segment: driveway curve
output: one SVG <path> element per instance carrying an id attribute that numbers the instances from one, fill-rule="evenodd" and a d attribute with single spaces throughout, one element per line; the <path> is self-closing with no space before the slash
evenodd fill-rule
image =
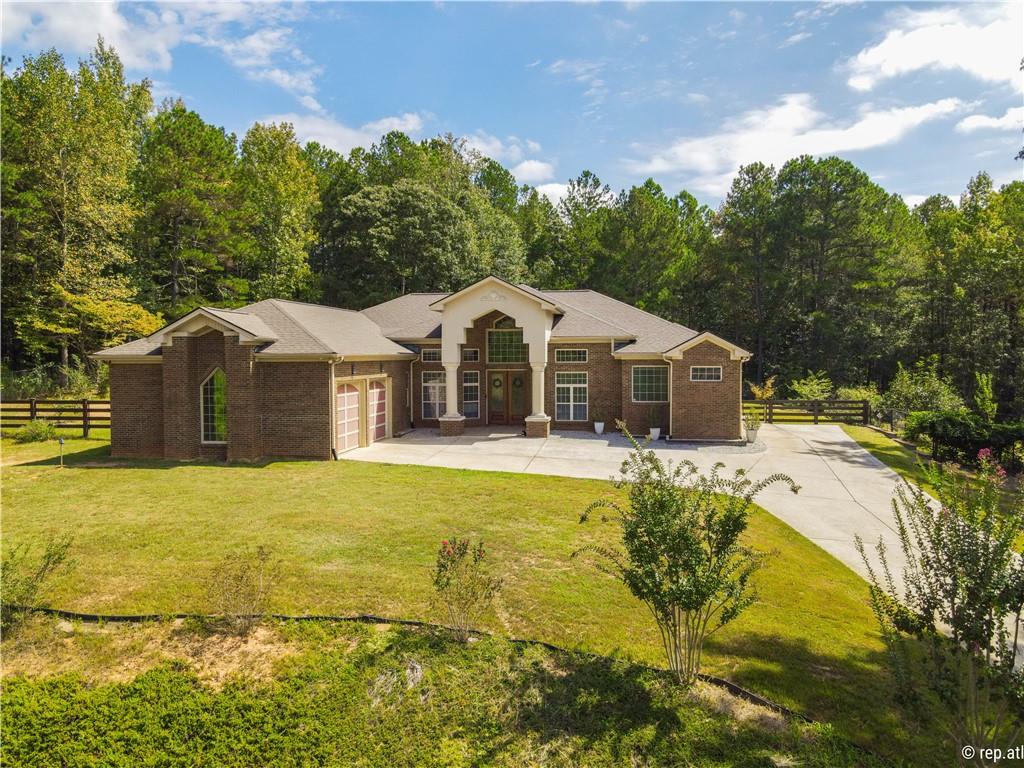
<path id="1" fill-rule="evenodd" d="M 760 505 L 864 577 L 867 571 L 853 541 L 858 533 L 871 549 L 880 538 L 885 542 L 895 574 L 901 574 L 903 564 L 892 506 L 895 489 L 902 481 L 899 475 L 862 448 L 837 425 L 763 425 L 757 446 L 743 447 L 660 442 L 654 450 L 663 460 L 691 459 L 702 472 L 721 461 L 728 473 L 743 467 L 754 481 L 778 472 L 790 476 L 802 489 L 795 495 L 782 485 L 771 486 L 756 499 Z M 480 470 L 519 472 L 581 478 L 611 479 L 618 476 L 621 463 L 630 450 L 628 442 L 619 434 L 599 436 L 591 433 L 557 432 L 545 440 L 527 439 L 514 430 L 478 428 L 456 438 L 443 438 L 434 430 L 420 430 L 344 453 L 342 459 Z"/>

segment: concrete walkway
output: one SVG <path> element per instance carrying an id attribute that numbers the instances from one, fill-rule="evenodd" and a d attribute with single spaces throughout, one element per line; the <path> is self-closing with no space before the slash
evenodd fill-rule
<path id="1" fill-rule="evenodd" d="M 751 447 L 658 442 L 655 452 L 663 459 L 690 459 L 704 472 L 717 462 L 724 462 L 727 473 L 743 467 L 755 481 L 777 472 L 789 475 L 802 488 L 796 496 L 779 483 L 757 497 L 760 505 L 863 576 L 867 572 L 854 544 L 854 534 L 859 534 L 872 550 L 880 536 L 885 540 L 895 572 L 900 573 L 903 564 L 891 506 L 894 491 L 901 478 L 849 437 L 836 425 L 765 425 L 760 430 L 758 444 Z M 458 438 L 442 438 L 435 430 L 419 430 L 342 454 L 342 459 L 364 461 L 604 479 L 618 477 L 621 463 L 629 452 L 629 444 L 619 433 L 601 436 L 590 433 L 557 432 L 544 440 L 522 438 L 518 430 L 497 427 L 472 429 Z"/>

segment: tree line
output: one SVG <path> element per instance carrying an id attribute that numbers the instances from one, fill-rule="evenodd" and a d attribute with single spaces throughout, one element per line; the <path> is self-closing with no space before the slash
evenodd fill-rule
<path id="1" fill-rule="evenodd" d="M 8 369 L 24 370 L 48 364 L 67 372 L 95 349 L 148 333 L 201 305 L 236 306 L 267 297 L 292 298 L 358 309 L 412 291 L 452 291 L 487 273 L 544 288 L 592 288 L 697 329 L 710 329 L 755 353 L 746 374 L 755 383 L 774 375 L 784 382 L 821 370 L 839 385 L 885 384 L 904 366 L 923 361 L 970 399 L 978 372 L 992 374 L 1001 414 L 1024 415 L 1024 182 L 997 187 L 983 171 L 969 181 L 959 202 L 934 194 L 912 210 L 846 159 L 801 156 L 778 168 L 756 163 L 740 168 L 723 203 L 714 211 L 684 190 L 673 196 L 651 179 L 616 194 L 589 170 L 578 175 L 557 205 L 452 135 L 416 141 L 397 131 L 345 155 L 313 142 L 301 145 L 289 124 L 254 124 L 240 140 L 173 99 L 154 107 L 149 82 L 128 82 L 117 54 L 101 40 L 89 58 L 70 71 L 57 51 L 46 51 L 2 72 L 3 358 Z"/>

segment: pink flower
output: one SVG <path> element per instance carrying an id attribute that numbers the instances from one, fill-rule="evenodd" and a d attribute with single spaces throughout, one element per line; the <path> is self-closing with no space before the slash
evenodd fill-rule
<path id="1" fill-rule="evenodd" d="M 984 461 L 990 459 L 992 453 L 990 448 L 984 448 L 979 450 L 977 457 L 979 461 Z"/>

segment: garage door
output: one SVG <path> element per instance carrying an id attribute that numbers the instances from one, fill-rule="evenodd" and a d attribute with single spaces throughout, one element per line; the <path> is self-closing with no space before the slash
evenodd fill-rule
<path id="1" fill-rule="evenodd" d="M 345 451 L 359 446 L 359 390 L 354 384 L 337 384 L 337 435 L 336 442 L 338 451 Z"/>
<path id="2" fill-rule="evenodd" d="M 385 383 L 378 381 L 371 381 L 368 386 L 368 395 L 367 432 L 370 442 L 386 438 L 387 408 Z"/>

